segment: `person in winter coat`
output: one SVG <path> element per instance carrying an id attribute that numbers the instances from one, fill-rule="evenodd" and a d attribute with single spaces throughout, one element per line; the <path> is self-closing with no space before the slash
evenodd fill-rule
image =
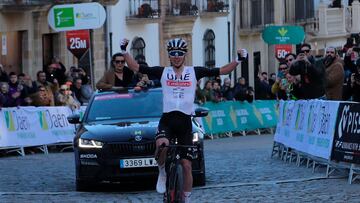
<path id="1" fill-rule="evenodd" d="M 334 47 L 330 47 L 326 48 L 326 54 L 324 58 L 323 62 L 325 66 L 325 89 L 326 99 L 331 100 L 342 100 L 342 94 L 344 77 L 345 75 L 342 61 L 338 56 Z"/>

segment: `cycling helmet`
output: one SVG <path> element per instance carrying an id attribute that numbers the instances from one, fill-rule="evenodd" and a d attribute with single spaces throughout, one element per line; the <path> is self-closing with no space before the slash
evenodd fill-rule
<path id="1" fill-rule="evenodd" d="M 176 39 L 172 39 L 168 41 L 167 46 L 167 51 L 169 52 L 175 50 L 177 50 L 187 52 L 187 45 L 186 41 L 181 38 L 174 38 Z"/>

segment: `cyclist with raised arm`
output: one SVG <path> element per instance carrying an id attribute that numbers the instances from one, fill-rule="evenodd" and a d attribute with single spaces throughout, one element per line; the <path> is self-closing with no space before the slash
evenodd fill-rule
<path id="1" fill-rule="evenodd" d="M 129 68 L 136 72 L 140 72 L 146 74 L 154 76 L 161 81 L 163 96 L 163 114 L 159 122 L 156 138 L 156 144 L 157 152 L 162 144 L 169 145 L 169 140 L 176 137 L 179 145 L 193 145 L 192 138 L 192 131 L 191 114 L 193 111 L 193 105 L 195 98 L 195 93 L 198 80 L 204 77 L 213 77 L 224 74 L 228 74 L 235 69 L 238 64 L 247 57 L 247 51 L 243 49 L 237 51 L 237 59 L 234 61 L 220 68 L 215 68 L 211 69 L 202 67 L 184 65 L 186 55 L 188 50 L 186 41 L 180 38 L 176 38 L 168 41 L 167 48 L 169 59 L 172 66 L 164 67 L 157 66 L 151 67 L 140 65 L 126 52 L 126 48 L 129 41 L 125 38 L 121 43 L 121 49 Z M 181 161 L 184 171 L 184 192 L 183 196 L 186 203 L 190 201 L 193 180 L 192 173 L 192 161 L 193 153 L 191 148 L 182 149 L 181 156 Z M 156 189 L 158 193 L 166 193 L 166 173 L 165 168 L 166 148 L 160 152 L 159 160 L 157 160 L 159 168 L 159 174 Z"/>

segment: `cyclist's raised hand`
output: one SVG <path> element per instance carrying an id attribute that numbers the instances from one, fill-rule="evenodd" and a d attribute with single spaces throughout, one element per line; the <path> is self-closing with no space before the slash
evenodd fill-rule
<path id="1" fill-rule="evenodd" d="M 125 38 L 121 41 L 120 46 L 122 52 L 126 52 L 127 44 L 128 46 L 129 40 Z"/>
<path id="2" fill-rule="evenodd" d="M 237 60 L 238 62 L 246 60 L 246 59 L 248 55 L 248 53 L 246 49 L 238 49 L 237 52 Z"/>
<path id="3" fill-rule="evenodd" d="M 131 56 L 131 55 L 126 52 L 127 44 L 128 46 L 129 40 L 125 38 L 121 40 L 120 45 L 121 52 L 124 56 L 128 69 L 129 68 L 133 71 L 138 72 L 139 70 L 139 65 Z"/>

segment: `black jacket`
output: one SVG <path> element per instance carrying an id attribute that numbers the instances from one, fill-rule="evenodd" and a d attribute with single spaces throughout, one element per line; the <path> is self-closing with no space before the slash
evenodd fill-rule
<path id="1" fill-rule="evenodd" d="M 312 63 L 296 60 L 290 67 L 289 73 L 292 75 L 301 75 L 300 90 L 304 98 L 302 99 L 313 99 L 321 97 L 325 95 L 325 68 L 323 63 L 322 60 L 317 60 Z"/>

